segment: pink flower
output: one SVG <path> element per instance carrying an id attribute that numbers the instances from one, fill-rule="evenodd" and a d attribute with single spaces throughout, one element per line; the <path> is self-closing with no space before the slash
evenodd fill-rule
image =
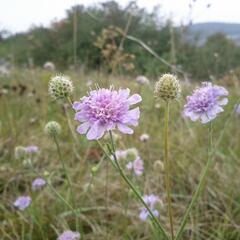
<path id="1" fill-rule="evenodd" d="M 26 209 L 31 203 L 32 200 L 31 197 L 27 196 L 20 196 L 22 197 L 18 197 L 16 201 L 14 202 L 14 206 L 18 208 L 18 209 L 22 211 Z"/>
<path id="2" fill-rule="evenodd" d="M 44 179 L 40 178 L 36 178 L 32 183 L 32 190 L 35 191 L 42 189 L 46 184 L 46 181 Z"/>
<path id="3" fill-rule="evenodd" d="M 139 176 L 143 174 L 144 169 L 144 165 L 143 160 L 139 157 L 137 157 L 133 162 L 129 162 L 126 166 L 127 169 L 129 170 L 133 170 L 136 175 Z"/>
<path id="4" fill-rule="evenodd" d="M 79 240 L 80 238 L 80 233 L 71 231 L 69 230 L 65 231 L 56 239 L 59 240 Z"/>
<path id="5" fill-rule="evenodd" d="M 209 122 L 216 118 L 218 114 L 224 111 L 223 106 L 227 104 L 228 103 L 228 99 L 227 98 L 228 92 L 225 88 L 220 86 L 214 85 L 210 82 L 203 82 L 201 88 L 196 89 L 192 95 L 187 97 L 187 103 L 185 104 L 183 113 L 185 117 L 189 117 L 192 121 L 196 121 L 199 120 L 204 124 Z"/>
<path id="6" fill-rule="evenodd" d="M 154 216 L 158 217 L 159 215 L 159 214 L 158 210 L 155 209 L 155 205 L 156 205 L 158 201 L 159 203 L 159 197 L 153 194 L 149 195 L 145 195 L 143 198 L 144 202 L 146 203 L 154 215 Z M 149 215 L 149 213 L 147 209 L 145 208 L 141 208 L 141 211 L 139 216 L 142 221 L 146 221 Z"/>
<path id="7" fill-rule="evenodd" d="M 25 147 L 26 151 L 26 152 L 31 153 L 36 153 L 40 150 L 39 149 L 37 146 L 32 145 L 30 146 Z"/>
<path id="8" fill-rule="evenodd" d="M 136 94 L 129 96 L 131 90 L 127 89 L 119 89 L 118 91 L 111 89 L 103 89 L 92 90 L 89 95 L 82 98 L 79 102 L 74 102 L 73 107 L 77 112 L 74 119 L 78 121 L 82 124 L 76 130 L 81 134 L 87 134 L 87 139 L 89 140 L 100 139 L 104 135 L 105 131 L 116 129 L 116 128 L 123 133 L 128 134 L 132 134 L 133 130 L 128 126 L 137 126 L 140 115 L 140 111 L 138 107 L 131 109 L 131 105 L 141 102 L 142 99 L 140 95 Z"/>

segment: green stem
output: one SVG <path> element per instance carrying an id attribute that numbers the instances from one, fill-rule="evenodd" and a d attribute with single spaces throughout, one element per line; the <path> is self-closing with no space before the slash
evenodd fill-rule
<path id="1" fill-rule="evenodd" d="M 70 189 L 71 200 L 73 205 L 74 213 L 74 214 L 76 218 L 76 228 L 78 231 L 79 227 L 79 222 L 78 215 L 75 209 L 76 209 L 76 205 L 74 192 L 72 186 L 72 185 L 68 172 L 67 168 L 65 164 L 65 162 L 62 157 L 61 150 L 60 152 L 60 147 L 58 141 L 56 137 L 53 138 L 57 148 L 57 151 L 59 156 L 60 162 L 61 160 L 62 167 L 66 176 L 69 189 Z M 82 234 L 82 231 L 81 232 Z"/>
<path id="2" fill-rule="evenodd" d="M 74 208 L 59 194 L 49 182 L 46 178 L 42 177 L 34 168 L 31 162 L 30 165 L 30 166 L 32 170 L 37 176 L 46 180 L 46 183 L 47 185 L 56 196 L 70 209 L 73 213 L 75 216 Z"/>
<path id="3" fill-rule="evenodd" d="M 138 191 L 132 183 L 124 173 L 118 162 L 115 152 L 115 146 L 111 131 L 109 131 L 110 135 L 111 143 L 113 152 L 113 156 L 116 168 L 117 168 L 120 174 L 120 175 L 133 192 L 138 199 L 144 206 L 147 210 L 153 221 L 164 236 L 165 238 L 169 240 L 169 236 L 167 234 L 165 230 L 161 225 L 158 220 L 154 215 L 151 210 L 145 202 Z M 111 156 L 110 158 L 108 154 L 107 156 L 111 162 L 112 161 Z"/>
<path id="4" fill-rule="evenodd" d="M 210 122 L 209 126 L 209 130 L 208 136 L 209 134 L 208 141 L 208 158 L 207 163 L 205 167 L 202 172 L 199 182 L 199 183 L 194 194 L 188 207 L 184 215 L 179 229 L 176 236 L 175 240 L 179 240 L 183 232 L 187 221 L 192 209 L 197 201 L 203 189 L 206 177 L 213 162 L 212 152 L 213 154 L 212 148 L 213 144 L 212 137 L 212 122 Z"/>
<path id="5" fill-rule="evenodd" d="M 170 225 L 171 235 L 172 240 L 174 239 L 173 220 L 172 208 L 171 199 L 171 191 L 170 172 L 170 163 L 168 157 L 169 147 L 168 136 L 168 132 L 169 114 L 169 102 L 166 102 L 165 114 L 164 127 L 164 158 L 165 176 L 165 184 L 167 195 L 168 209 L 169 221 Z"/>

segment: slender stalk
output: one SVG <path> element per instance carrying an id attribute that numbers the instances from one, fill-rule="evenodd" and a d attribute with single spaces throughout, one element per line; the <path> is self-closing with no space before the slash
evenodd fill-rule
<path id="1" fill-rule="evenodd" d="M 41 178 L 45 179 L 47 185 L 56 196 L 70 209 L 73 213 L 75 216 L 74 208 L 59 194 L 49 182 L 48 180 L 39 174 L 40 173 L 36 171 L 33 166 L 30 160 L 30 164 L 29 164 L 31 168 L 31 169 L 36 175 L 37 176 Z"/>
<path id="2" fill-rule="evenodd" d="M 75 70 L 76 70 L 77 62 L 77 9 L 76 4 L 73 9 L 74 13 L 73 14 L 73 57 Z"/>
<path id="3" fill-rule="evenodd" d="M 112 149 L 113 151 L 112 153 L 116 167 L 118 170 L 120 174 L 120 175 L 126 183 L 131 189 L 140 202 L 142 203 L 147 210 L 153 221 L 161 232 L 165 238 L 166 239 L 170 240 L 168 235 L 167 234 L 165 230 L 161 225 L 158 220 L 154 215 L 149 207 L 145 202 L 138 191 L 129 179 L 124 173 L 118 162 L 115 152 L 115 146 L 111 131 L 109 131 L 111 142 Z M 108 154 L 107 156 L 111 162 L 112 160 L 111 158 Z"/>
<path id="4" fill-rule="evenodd" d="M 109 188 L 109 165 L 108 163 L 110 162 L 106 161 L 106 174 L 105 178 L 106 176 L 105 187 L 105 201 L 106 213 L 108 216 L 108 204 L 109 206 L 108 202 L 109 190 L 108 192 Z M 108 224 L 106 224 L 106 240 L 110 239 L 109 238 L 109 235 Z"/>
<path id="5" fill-rule="evenodd" d="M 209 125 L 208 136 L 208 158 L 207 163 L 205 167 L 202 172 L 199 182 L 199 183 L 192 198 L 190 203 L 184 215 L 179 229 L 176 235 L 176 236 L 175 240 L 179 240 L 180 239 L 187 221 L 192 209 L 197 201 L 203 189 L 206 178 L 210 168 L 213 162 L 213 153 L 212 149 L 213 145 L 212 136 L 212 123 L 211 121 Z"/>
<path id="6" fill-rule="evenodd" d="M 172 208 L 171 197 L 171 191 L 170 172 L 170 163 L 168 157 L 169 147 L 168 136 L 168 132 L 169 114 L 169 102 L 166 102 L 165 112 L 164 127 L 164 156 L 165 178 L 165 186 L 167 194 L 168 210 L 169 219 L 171 235 L 172 240 L 174 239 L 173 220 Z"/>
<path id="7" fill-rule="evenodd" d="M 71 117 L 70 119 L 67 109 L 68 108 L 64 105 L 63 104 L 64 113 L 66 117 L 68 125 L 69 128 L 75 144 L 74 147 L 77 148 L 75 147 L 79 147 L 80 144 L 79 143 L 78 138 L 76 134 L 76 132 L 71 121 Z M 72 103 L 70 98 L 68 98 L 68 101 L 71 107 L 72 107 Z M 77 157 L 80 161 L 79 156 L 79 155 L 77 155 Z M 77 152 L 76 149 L 74 149 L 75 151 L 76 152 Z"/>
<path id="8" fill-rule="evenodd" d="M 76 228 L 78 231 L 79 227 L 79 222 L 78 215 L 75 209 L 76 209 L 76 205 L 74 192 L 72 186 L 72 185 L 68 172 L 67 167 L 66 167 L 64 159 L 63 160 L 62 155 L 61 153 L 59 144 L 57 139 L 56 136 L 53 138 L 57 148 L 57 151 L 59 156 L 60 162 L 61 160 L 62 167 L 66 176 L 69 189 L 70 189 L 71 200 L 73 205 L 74 213 L 76 217 Z"/>

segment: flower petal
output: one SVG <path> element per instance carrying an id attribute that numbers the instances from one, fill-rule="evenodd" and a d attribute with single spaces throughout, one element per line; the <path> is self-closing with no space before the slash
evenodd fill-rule
<path id="1" fill-rule="evenodd" d="M 148 217 L 148 211 L 145 209 L 143 209 L 140 213 L 139 217 L 142 221 L 146 221 Z"/>
<path id="2" fill-rule="evenodd" d="M 127 112 L 127 113 L 122 120 L 122 123 L 127 124 L 134 125 L 132 126 L 137 126 L 138 124 L 138 120 L 140 116 L 140 111 L 138 106 L 137 108 L 135 108 Z"/>
<path id="3" fill-rule="evenodd" d="M 142 98 L 139 94 L 136 94 L 132 95 L 129 99 L 128 97 L 128 102 L 130 105 L 138 103 L 142 101 Z"/>
<path id="4" fill-rule="evenodd" d="M 156 210 L 152 210 L 154 216 L 157 217 L 159 216 L 159 214 L 158 210 L 154 209 Z"/>
<path id="5" fill-rule="evenodd" d="M 77 111 L 81 109 L 82 105 L 82 103 L 80 102 L 75 101 L 72 105 L 73 109 Z"/>
<path id="6" fill-rule="evenodd" d="M 119 131 L 123 132 L 121 133 L 129 134 L 133 134 L 134 131 L 126 125 L 124 124 L 118 123 L 118 127 Z"/>
<path id="7" fill-rule="evenodd" d="M 205 113 L 200 116 L 202 124 L 203 123 L 204 124 L 209 122 L 213 119 L 210 119 Z"/>
<path id="8" fill-rule="evenodd" d="M 219 106 L 220 105 L 224 105 L 223 106 L 227 104 L 228 103 L 228 99 L 226 98 L 224 98 L 218 101 Z"/>
<path id="9" fill-rule="evenodd" d="M 75 115 L 74 120 L 76 120 L 80 122 L 86 121 L 87 120 L 85 114 L 82 112 L 77 112 Z"/>
<path id="10" fill-rule="evenodd" d="M 100 139 L 103 135 L 105 131 L 105 127 L 100 125 L 98 122 L 95 122 L 90 128 L 90 129 L 87 134 L 87 138 L 88 140 L 92 140 L 96 139 L 94 140 Z"/>
<path id="11" fill-rule="evenodd" d="M 130 89 L 126 88 L 128 89 L 119 89 L 119 90 L 118 93 L 119 91 L 119 96 L 123 98 L 127 99 L 130 93 Z"/>
<path id="12" fill-rule="evenodd" d="M 86 134 L 88 130 L 90 127 L 90 123 L 88 122 L 84 122 L 84 123 L 79 126 L 78 125 L 77 132 L 79 132 L 81 134 Z"/>

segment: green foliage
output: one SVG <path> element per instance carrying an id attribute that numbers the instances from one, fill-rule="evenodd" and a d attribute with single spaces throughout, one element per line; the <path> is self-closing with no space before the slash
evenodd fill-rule
<path id="1" fill-rule="evenodd" d="M 50 76 L 49 72 L 37 70 L 33 71 L 16 69 L 9 78 L 1 78 L 0 125 L 0 191 L 0 233 L 1 239 L 18 239 L 49 240 L 56 239 L 58 234 L 67 229 L 75 230 L 74 215 L 56 196 L 50 187 L 46 186 L 42 191 L 32 193 L 31 188 L 31 182 L 37 177 L 37 173 L 49 177 L 54 188 L 66 200 L 69 196 L 69 190 L 53 142 L 44 133 L 44 125 L 49 121 L 54 120 L 59 122 L 62 127 L 62 132 L 59 137 L 59 142 L 73 185 L 77 202 L 77 208 L 81 209 L 80 222 L 83 226 L 86 240 L 106 240 L 106 231 L 110 240 L 128 239 L 143 240 L 164 239 L 157 234 L 154 238 L 149 222 L 144 223 L 139 220 L 139 213 L 141 206 L 133 197 L 127 186 L 119 178 L 119 174 L 110 166 L 107 171 L 105 159 L 100 166 L 102 152 L 94 142 L 86 141 L 85 136 L 76 135 L 79 145 L 76 149 L 62 106 L 52 100 L 48 95 L 48 83 Z M 235 240 L 240 239 L 240 234 L 238 224 L 240 220 L 240 207 L 239 178 L 240 171 L 239 120 L 238 116 L 232 116 L 214 158 L 214 165 L 211 170 L 204 193 L 201 197 L 198 205 L 194 208 L 182 239 L 214 239 Z M 125 77 L 119 76 L 109 79 L 109 75 L 92 72 L 87 74 L 72 71 L 67 73 L 71 78 L 75 87 L 73 101 L 85 96 L 88 89 L 85 79 L 92 79 L 94 83 L 104 86 L 102 79 L 112 80 L 116 87 L 130 88 L 132 93 L 141 92 L 142 99 L 140 123 L 132 136 L 119 135 L 117 148 L 123 150 L 127 148 L 136 147 L 144 161 L 145 175 L 141 177 L 130 176 L 143 194 L 153 193 L 158 195 L 163 202 L 163 206 L 157 206 L 160 213 L 160 220 L 164 227 L 168 225 L 166 202 L 164 191 L 164 172 L 162 168 L 156 167 L 156 163 L 163 161 L 163 106 L 159 109 L 155 108 L 156 102 L 152 90 L 152 86 L 144 86 L 140 88 Z M 177 232 L 181 219 L 199 180 L 200 173 L 206 163 L 207 153 L 206 149 L 207 135 L 207 128 L 200 124 L 189 121 L 181 117 L 181 113 L 185 96 L 190 93 L 194 85 L 183 89 L 184 97 L 176 104 L 171 104 L 170 119 L 170 142 L 171 150 L 169 156 L 172 166 L 173 205 L 174 209 L 175 228 Z M 214 122 L 214 143 L 218 140 L 239 96 L 239 88 L 229 87 L 229 102 L 224 111 Z M 37 145 L 41 151 L 34 162 L 36 173 L 14 157 L 14 148 L 20 145 L 27 146 L 32 144 Z M 34 199 L 28 211 L 20 212 L 13 208 L 12 204 L 17 197 L 23 195 L 31 195 Z M 140 142 L 139 137 L 145 132 L 150 135 L 149 142 Z M 68 110 L 74 130 L 78 125 L 74 120 L 74 113 Z M 98 164 L 98 170 L 91 180 L 92 170 Z M 27 88 L 24 93 L 20 94 L 20 83 Z M 106 207 L 106 188 L 108 193 L 108 210 Z M 108 186 L 106 187 L 106 173 L 108 173 Z M 10 89 L 3 94 L 3 89 Z M 124 169 L 125 162 L 121 162 Z"/>
<path id="2" fill-rule="evenodd" d="M 148 12 L 144 9 L 139 7 L 135 2 L 131 2 L 125 7 L 120 6 L 116 1 L 109 1 L 97 6 L 84 7 L 83 5 L 78 5 L 67 10 L 67 16 L 62 20 L 53 22 L 49 28 L 39 26 L 35 26 L 25 33 L 12 35 L 6 38 L 0 37 L 0 54 L 2 58 L 10 59 L 15 65 L 27 65 L 32 59 L 35 66 L 42 66 L 47 61 L 51 61 L 55 63 L 60 70 L 69 68 L 74 62 L 73 37 L 74 33 L 73 27 L 74 23 L 76 27 L 76 47 L 77 65 L 89 69 L 112 69 L 111 63 L 115 62 L 120 65 L 115 68 L 121 73 L 127 73 L 126 69 L 122 67 L 121 54 L 115 54 L 114 61 L 109 61 L 107 65 L 105 60 L 102 55 L 101 49 L 97 48 L 94 44 L 101 34 L 103 30 L 112 26 L 119 29 L 124 32 L 129 23 L 129 28 L 127 33 L 141 40 L 156 52 L 160 56 L 170 63 L 174 63 L 175 61 L 172 56 L 171 38 L 174 37 L 174 43 L 176 55 L 176 65 L 181 66 L 182 70 L 195 79 L 206 79 L 211 75 L 217 78 L 222 76 L 232 69 L 239 66 L 240 48 L 236 45 L 224 35 L 219 33 L 209 37 L 203 45 L 198 46 L 195 41 L 190 42 L 186 40 L 189 32 L 184 30 L 185 28 L 174 28 L 172 37 L 170 31 L 171 25 L 171 21 L 166 21 L 159 17 L 159 8 L 155 8 L 152 12 Z M 170 68 L 157 60 L 153 59 L 151 55 L 134 42 L 128 39 L 124 39 L 122 48 L 123 52 L 136 57 L 131 63 L 135 67 L 133 73 L 135 74 L 144 74 L 155 77 L 170 70 Z M 118 40 L 117 44 L 121 44 Z"/>

